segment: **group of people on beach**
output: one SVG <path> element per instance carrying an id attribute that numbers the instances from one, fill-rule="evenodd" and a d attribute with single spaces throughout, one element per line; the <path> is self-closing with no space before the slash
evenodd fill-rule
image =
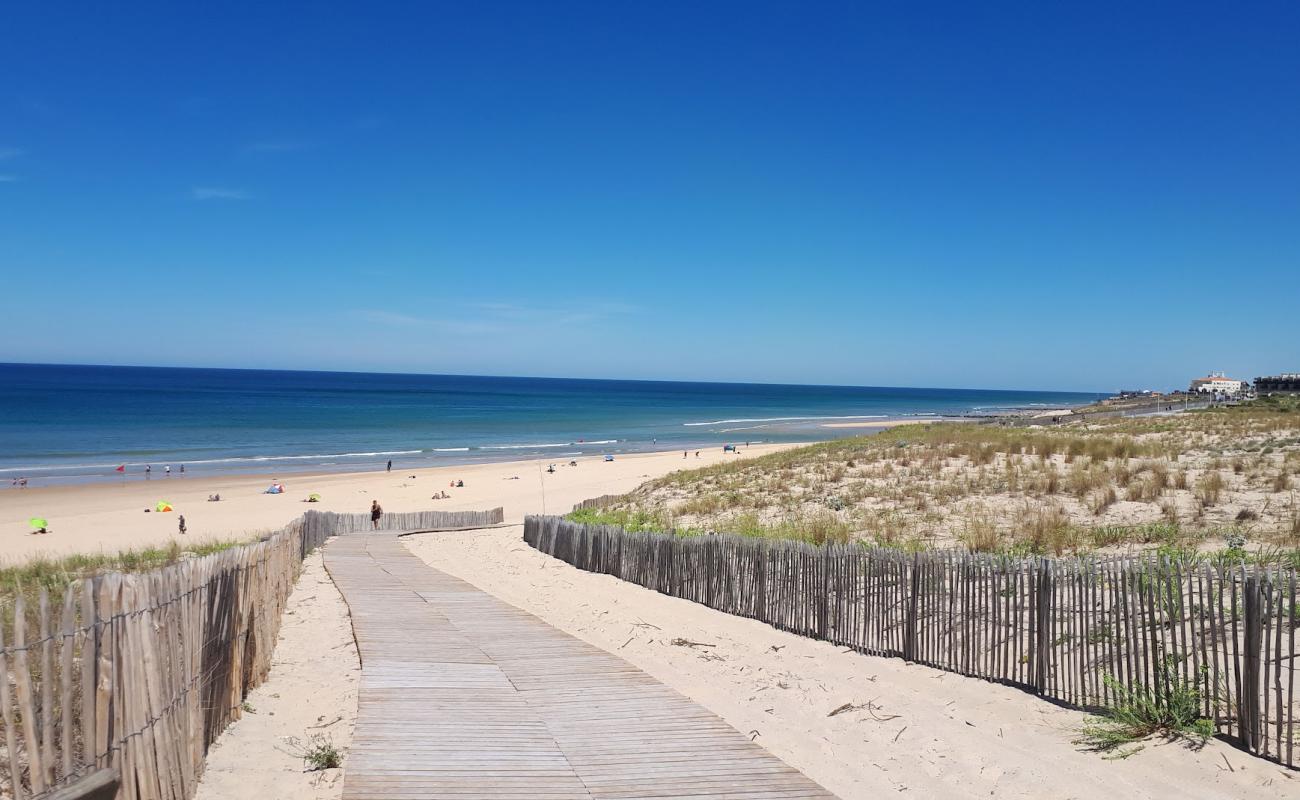
<path id="1" fill-rule="evenodd" d="M 144 472 L 147 479 L 151 477 L 152 469 L 151 464 L 146 464 Z M 172 470 L 170 463 L 164 466 L 164 472 L 165 476 L 169 477 Z M 185 474 L 185 465 L 181 464 L 179 467 L 179 474 Z"/>

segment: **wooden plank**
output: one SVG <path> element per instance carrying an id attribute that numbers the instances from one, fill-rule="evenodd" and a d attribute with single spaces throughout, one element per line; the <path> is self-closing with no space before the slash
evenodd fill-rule
<path id="1" fill-rule="evenodd" d="M 60 698 L 60 746 L 62 773 L 64 779 L 73 774 L 74 766 L 73 740 L 72 736 L 73 720 L 74 653 L 76 636 L 75 631 L 75 594 L 76 582 L 65 588 L 61 625 L 60 654 L 61 671 Z"/>
<path id="2" fill-rule="evenodd" d="M 9 685 L 9 665 L 4 640 L 4 620 L 0 617 L 0 677 L 0 716 L 3 720 L 7 756 L 10 766 L 10 780 L 12 797 L 16 800 L 23 800 L 26 796 L 21 778 L 21 771 L 18 767 L 18 751 L 16 745 L 17 740 L 11 703 L 11 693 Z"/>
<path id="3" fill-rule="evenodd" d="M 81 752 L 78 767 L 86 767 L 95 764 L 98 754 L 95 748 L 96 714 L 97 705 L 96 700 L 98 649 L 98 630 L 95 606 L 95 595 L 94 580 L 87 578 L 81 582 L 81 598 L 80 602 L 81 622 L 79 637 L 81 677 Z"/>
<path id="4" fill-rule="evenodd" d="M 53 656 L 54 646 L 54 637 L 52 636 L 51 611 L 48 589 L 43 586 L 39 593 L 38 607 L 41 672 L 40 680 L 41 756 L 45 774 L 46 786 L 55 786 L 58 759 L 54 746 L 55 725 L 54 706 L 54 686 L 57 682 Z"/>
<path id="5" fill-rule="evenodd" d="M 100 769 L 72 783 L 45 795 L 41 800 L 111 800 L 117 795 L 120 779 L 119 771 L 115 769 Z"/>
<path id="6" fill-rule="evenodd" d="M 22 594 L 17 594 L 14 603 L 13 642 L 14 654 L 14 678 L 24 744 L 29 766 L 28 775 L 33 795 L 44 791 L 47 786 L 38 730 L 38 714 L 33 690 L 26 635 L 26 610 Z"/>

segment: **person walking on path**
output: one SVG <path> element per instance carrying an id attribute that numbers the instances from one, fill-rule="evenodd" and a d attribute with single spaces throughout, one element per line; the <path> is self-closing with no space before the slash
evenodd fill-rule
<path id="1" fill-rule="evenodd" d="M 187 533 L 186 522 L 183 514 L 178 516 L 178 526 L 179 534 L 184 535 Z"/>
<path id="2" fill-rule="evenodd" d="M 370 511 L 370 515 L 372 523 L 372 529 L 377 530 L 381 518 L 383 514 L 382 508 L 377 500 L 372 500 L 372 505 Z"/>

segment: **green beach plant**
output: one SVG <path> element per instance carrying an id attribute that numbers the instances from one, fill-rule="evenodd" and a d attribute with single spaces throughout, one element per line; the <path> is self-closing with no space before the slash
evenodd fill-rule
<path id="1" fill-rule="evenodd" d="M 1143 748 L 1142 741 L 1155 737 L 1168 741 L 1181 741 L 1194 749 L 1201 747 L 1214 733 L 1213 723 L 1201 715 L 1202 699 L 1197 683 L 1203 681 L 1206 667 L 1202 666 L 1196 680 L 1183 680 L 1178 668 L 1183 659 L 1168 653 L 1158 663 L 1156 681 L 1152 687 L 1137 683 L 1129 687 L 1108 673 L 1102 678 L 1115 698 L 1111 706 L 1082 725 L 1076 742 L 1088 750 L 1101 753 L 1108 758 L 1128 758 Z"/>

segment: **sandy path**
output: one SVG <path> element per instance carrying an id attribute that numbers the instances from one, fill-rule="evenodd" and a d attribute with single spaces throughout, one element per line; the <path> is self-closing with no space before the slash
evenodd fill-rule
<path id="1" fill-rule="evenodd" d="M 1016 690 L 891 659 L 867 657 L 649 591 L 607 576 L 586 573 L 535 552 L 520 540 L 520 527 L 481 532 L 419 535 L 405 540 L 415 553 L 434 566 L 459 577 L 572 634 L 620 656 L 702 704 L 791 764 L 846 800 L 908 791 L 918 797 L 1021 798 L 1254 798 L 1300 796 L 1300 777 L 1216 741 L 1195 754 L 1178 745 L 1151 745 L 1130 759 L 1112 762 L 1079 750 L 1070 742 L 1085 714 L 1060 708 Z M 847 703 L 873 706 L 830 717 L 829 712 Z M 694 648 L 670 645 L 678 637 L 715 646 Z"/>
<path id="2" fill-rule="evenodd" d="M 349 745 L 356 716 L 359 665 L 346 605 L 323 567 L 321 553 L 308 556 L 304 570 L 288 604 L 268 681 L 250 693 L 247 702 L 252 709 L 225 731 L 211 749 L 195 800 L 226 800 L 234 798 L 270 798 L 300 800 L 331 800 L 342 795 L 341 769 L 305 773 L 302 760 L 293 755 L 292 737 L 304 741 L 312 734 L 323 734 L 343 750 Z"/>

